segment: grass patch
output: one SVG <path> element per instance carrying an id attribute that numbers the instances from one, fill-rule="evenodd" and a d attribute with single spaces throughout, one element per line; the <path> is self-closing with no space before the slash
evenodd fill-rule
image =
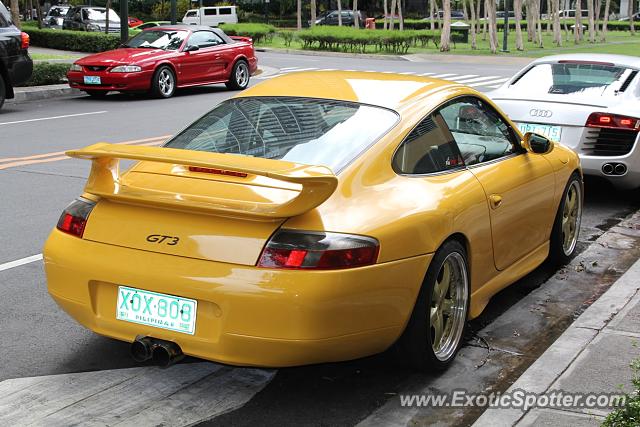
<path id="1" fill-rule="evenodd" d="M 47 54 L 41 53 L 30 53 L 31 58 L 35 61 L 54 60 L 63 60 L 74 59 L 78 57 L 71 55 L 69 55 Z"/>

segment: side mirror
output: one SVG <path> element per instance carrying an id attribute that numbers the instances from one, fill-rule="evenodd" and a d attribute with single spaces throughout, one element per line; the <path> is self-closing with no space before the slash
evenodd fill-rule
<path id="1" fill-rule="evenodd" d="M 190 45 L 186 47 L 185 46 L 184 52 L 190 52 L 197 51 L 199 50 L 199 46 L 195 45 Z"/>
<path id="2" fill-rule="evenodd" d="M 550 153 L 553 149 L 553 143 L 547 138 L 541 135 L 531 132 L 527 132 L 524 136 L 522 143 L 522 146 L 529 152 L 537 154 L 546 154 Z"/>

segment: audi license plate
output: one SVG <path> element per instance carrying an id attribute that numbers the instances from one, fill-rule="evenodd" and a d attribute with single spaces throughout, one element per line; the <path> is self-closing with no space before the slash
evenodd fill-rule
<path id="1" fill-rule="evenodd" d="M 99 76 L 84 76 L 84 82 L 85 84 L 94 85 L 100 85 L 101 83 L 101 77 Z"/>
<path id="2" fill-rule="evenodd" d="M 116 319 L 193 335 L 195 331 L 197 301 L 190 299 L 152 292 L 119 285 L 118 290 Z"/>
<path id="3" fill-rule="evenodd" d="M 562 131 L 562 127 L 558 126 L 547 125 L 532 123 L 524 123 L 520 122 L 522 123 L 517 123 L 519 129 L 522 134 L 529 132 L 533 132 L 544 136 L 552 140 L 556 141 L 560 141 Z"/>

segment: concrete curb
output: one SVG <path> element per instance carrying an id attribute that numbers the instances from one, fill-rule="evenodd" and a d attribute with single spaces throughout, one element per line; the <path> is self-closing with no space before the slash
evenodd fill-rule
<path id="1" fill-rule="evenodd" d="M 64 97 L 73 96 L 81 94 L 81 91 L 69 87 L 68 84 L 59 84 L 57 85 L 38 86 L 28 87 L 22 87 L 14 88 L 15 98 L 7 100 L 7 104 L 15 104 L 25 102 L 41 100 Z"/>
<path id="2" fill-rule="evenodd" d="M 339 57 L 357 58 L 376 59 L 384 60 L 407 61 L 404 56 L 398 55 L 366 54 L 358 53 L 332 52 L 307 50 L 291 49 L 269 48 L 261 47 L 256 49 L 256 51 L 260 52 L 288 54 L 312 56 Z"/>
<path id="3" fill-rule="evenodd" d="M 506 392 L 512 392 L 519 389 L 535 393 L 543 393 L 549 390 L 552 385 L 574 362 L 578 357 L 611 321 L 617 315 L 631 302 L 638 292 L 640 285 L 640 260 L 638 260 L 595 302 L 582 313 L 570 326 L 516 381 Z M 474 422 L 473 427 L 512 426 L 518 424 L 528 413 L 519 409 L 509 409 L 489 408 Z"/>

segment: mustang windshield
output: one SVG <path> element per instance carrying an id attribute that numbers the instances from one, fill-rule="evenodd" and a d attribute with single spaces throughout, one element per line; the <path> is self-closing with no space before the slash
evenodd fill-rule
<path id="1" fill-rule="evenodd" d="M 289 97 L 253 97 L 228 100 L 208 113 L 167 143 L 166 147 L 250 156 L 272 159 L 279 159 L 305 164 L 326 166 L 337 172 L 349 163 L 387 132 L 398 120 L 398 114 L 387 109 L 343 101 Z"/>
<path id="2" fill-rule="evenodd" d="M 512 85 L 520 92 L 530 95 L 534 98 L 542 93 L 557 95 L 604 96 L 610 96 L 625 90 L 631 81 L 636 76 L 637 71 L 628 68 L 602 63 L 574 62 L 560 62 L 562 63 L 542 64 L 536 65 L 530 69 L 518 80 Z"/>
<path id="3" fill-rule="evenodd" d="M 142 32 L 128 41 L 124 46 L 126 47 L 139 48 L 163 49 L 168 50 L 175 50 L 179 49 L 187 35 L 187 31 L 163 30 L 150 30 Z"/>

